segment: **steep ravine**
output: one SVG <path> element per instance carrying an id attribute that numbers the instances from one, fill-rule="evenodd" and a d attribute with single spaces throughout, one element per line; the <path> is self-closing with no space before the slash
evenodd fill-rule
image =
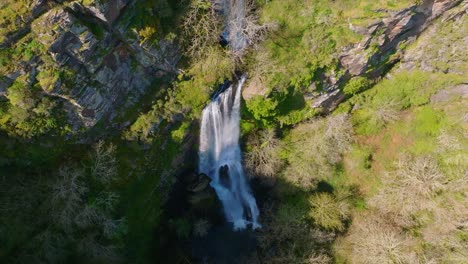
<path id="1" fill-rule="evenodd" d="M 5 213 L 0 219 L 8 227 L 7 248 L 0 246 L 0 260 L 79 261 L 103 263 L 135 262 L 140 263 L 266 263 L 273 259 L 278 263 L 296 263 L 284 256 L 316 263 L 340 262 L 334 246 L 357 228 L 347 217 L 338 231 L 315 228 L 308 211 L 301 215 L 289 214 L 302 206 L 309 207 L 309 200 L 300 200 L 300 195 L 334 195 L 333 182 L 319 181 L 315 189 L 301 188 L 275 174 L 263 178 L 255 174 L 255 169 L 244 164 L 253 147 L 265 149 L 281 140 L 293 145 L 302 143 L 290 138 L 296 135 L 320 142 L 330 134 L 337 138 L 353 126 L 343 121 L 371 101 L 367 94 L 354 100 L 350 99 L 380 83 L 391 84 L 397 74 L 414 71 L 441 76 L 466 76 L 467 16 L 468 0 L 424 0 L 398 11 L 370 10 L 383 16 L 365 24 L 346 24 L 361 41 L 347 45 L 331 55 L 337 67 L 317 69 L 313 79 L 304 87 L 295 88 L 293 97 L 259 110 L 266 118 L 256 118 L 248 104 L 259 98 L 261 104 L 282 93 L 255 81 L 253 57 L 269 47 L 268 34 L 279 38 L 283 25 L 263 28 L 260 39 L 267 47 L 249 41 L 244 31 L 246 16 L 252 17 L 262 9 L 246 8 L 243 0 L 212 0 L 217 19 L 222 25 L 208 56 L 189 58 L 179 26 L 187 10 L 178 1 L 98 0 L 81 1 L 35 0 L 30 7 L 15 19 L 15 29 L 4 36 L 0 45 L 0 119 L 8 130 L 0 132 L 0 209 L 11 214 L 10 220 Z M 400 112 L 386 109 L 378 113 L 392 122 L 399 118 L 403 120 L 399 125 L 409 131 L 404 125 L 428 116 L 438 120 L 442 114 L 431 110 L 431 104 L 447 104 L 457 119 L 449 126 L 466 125 L 466 117 L 457 117 L 467 97 L 467 81 L 441 79 L 443 86 L 417 109 L 413 118 L 408 108 Z M 94 218 L 70 231 L 52 221 L 47 207 L 61 182 L 70 179 L 85 185 L 77 197 L 79 221 L 89 215 L 109 222 L 114 233 L 108 237 L 107 229 L 93 226 Z M 414 143 L 400 136 L 383 134 L 366 137 L 360 134 L 353 143 L 353 153 L 360 159 L 337 163 L 333 177 L 340 177 L 347 166 L 363 163 L 366 169 L 383 169 L 378 156 L 394 156 L 395 148 Z M 62 125 L 60 132 L 46 129 L 48 122 L 33 124 L 39 135 L 20 134 L 13 129 L 22 113 L 9 118 L 9 109 L 21 109 L 45 119 L 56 113 Z M 284 110 L 295 114 L 295 99 L 313 113 L 296 122 L 285 124 L 265 119 Z M 294 205 L 280 213 L 291 222 L 276 222 L 284 226 L 278 233 L 267 223 L 273 223 L 278 205 L 286 200 Z M 298 258 L 294 255 L 301 250 L 294 235 L 308 237 L 313 252 Z M 275 152 L 280 167 L 288 166 L 290 148 Z M 366 84 L 351 93 L 344 89 L 360 79 Z M 437 135 L 430 124 L 414 133 Z M 368 206 L 359 192 L 356 208 L 363 211 Z M 107 165 L 109 173 L 94 169 L 97 164 Z M 113 207 L 104 208 L 101 197 L 108 198 Z M 115 177 L 108 181 L 98 178 L 99 173 Z M 236 171 L 234 180 L 225 165 L 232 166 Z M 209 156 L 210 162 L 200 162 L 200 155 Z M 243 192 L 236 197 L 233 182 Z M 201 5 L 200 11 L 211 10 L 211 5 Z M 288 239 L 278 242 L 274 236 L 279 234 Z M 352 251 L 346 242 L 339 250 Z M 26 201 L 14 201 L 23 192 Z M 349 115 L 331 113 L 337 108 Z M 282 252 L 284 243 L 293 250 Z M 387 149 L 378 149 L 387 143 L 393 145 Z M 102 250 L 90 251 L 85 244 Z M 108 159 L 100 164 L 100 153 Z M 48 256 L 47 246 L 56 250 Z M 290 196 L 283 195 L 292 190 L 297 193 Z M 26 126 L 19 122 L 18 132 Z M 330 154 L 325 160 L 339 158 Z M 312 171 L 311 178 L 322 172 Z M 302 171 L 292 171 L 293 178 Z M 414 233 L 425 228 L 422 223 Z M 333 130 L 335 124 L 346 124 Z M 219 199 L 234 196 L 230 201 Z M 219 192 L 230 191 L 223 197 Z M 339 147 L 326 145 L 323 149 Z"/>
<path id="2" fill-rule="evenodd" d="M 307 98 L 313 108 L 324 108 L 326 113 L 335 109 L 346 97 L 339 89 L 352 78 L 365 77 L 376 81 L 382 78 L 399 62 L 403 62 L 401 67 L 405 68 L 414 51 L 424 52 L 416 48 L 405 52 L 405 47 L 415 42 L 421 36 L 441 26 L 436 21 L 441 20 L 445 22 L 457 19 L 465 13 L 467 9 L 466 3 L 461 1 L 425 1 L 423 5 L 416 6 L 394 13 L 388 18 L 381 21 L 377 21 L 366 27 L 356 27 L 352 29 L 365 36 L 363 41 L 345 49 L 338 55 L 345 73 L 338 79 L 328 75 L 323 81 L 328 85 L 323 94 Z M 209 191 L 208 180 L 205 175 L 196 176 L 189 173 L 184 175 L 181 179 L 188 182 L 188 197 L 182 198 L 190 200 L 190 204 L 187 210 L 194 212 L 203 208 L 211 212 L 208 216 L 193 220 L 195 225 L 202 224 L 210 226 L 207 233 L 193 238 L 188 249 L 198 264 L 206 261 L 212 263 L 261 263 L 261 254 L 268 254 L 272 252 L 256 252 L 255 246 L 257 243 L 254 232 L 246 231 L 231 232 L 229 225 L 222 224 L 225 220 L 219 212 L 222 206 L 220 202 L 214 202 L 214 193 Z M 260 190 L 260 200 L 268 199 L 268 193 L 271 189 L 255 179 L 253 189 Z M 243 91 L 244 99 L 249 100 L 252 93 L 251 91 Z M 377 46 L 374 50 L 369 49 L 370 45 Z M 213 211 L 207 208 L 211 204 Z M 260 212 L 260 222 L 262 217 Z"/>

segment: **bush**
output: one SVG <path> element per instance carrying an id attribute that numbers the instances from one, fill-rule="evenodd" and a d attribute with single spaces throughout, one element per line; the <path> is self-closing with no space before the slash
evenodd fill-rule
<path id="1" fill-rule="evenodd" d="M 343 89 L 343 92 L 348 95 L 353 95 L 366 89 L 370 86 L 370 82 L 367 78 L 363 77 L 356 77 L 352 79 L 347 83 L 346 84 Z"/>
<path id="2" fill-rule="evenodd" d="M 318 119 L 306 124 L 302 124 L 293 129 L 287 137 L 283 146 L 283 154 L 287 160 L 288 164 L 283 174 L 287 180 L 302 187 L 309 188 L 314 186 L 317 181 L 331 176 L 334 171 L 334 166 L 338 164 L 341 160 L 343 152 L 348 150 L 352 141 L 352 127 L 347 115 L 337 115 L 322 119 Z"/>
<path id="3" fill-rule="evenodd" d="M 256 96 L 246 102 L 246 106 L 249 111 L 254 117 L 257 120 L 261 121 L 264 126 L 269 126 L 273 124 L 273 119 L 277 114 L 277 108 L 278 102 L 271 98 L 264 98 L 261 96 Z"/>
<path id="4" fill-rule="evenodd" d="M 348 208 L 346 203 L 338 201 L 335 197 L 328 193 L 319 193 L 310 197 L 309 200 L 311 208 L 309 215 L 314 221 L 314 223 L 321 227 L 325 229 L 331 230 L 344 231 L 344 226 L 343 221 L 348 218 Z"/>
<path id="5" fill-rule="evenodd" d="M 251 175 L 255 175 L 259 176 L 270 177 L 276 176 L 282 164 L 281 160 L 278 153 L 279 147 L 279 141 L 277 138 L 273 129 L 267 129 L 251 135 L 248 140 L 248 151 L 245 156 L 245 160 L 246 166 Z"/>
<path id="6" fill-rule="evenodd" d="M 30 109 L 34 107 L 36 103 L 36 99 L 32 90 L 32 89 L 22 82 L 20 81 L 16 81 L 8 88 L 7 97 L 12 105 L 26 110 Z"/>
<path id="7" fill-rule="evenodd" d="M 39 83 L 43 90 L 47 92 L 51 92 L 53 90 L 56 83 L 59 80 L 60 76 L 60 72 L 53 69 L 49 69 L 41 71 L 37 74 L 37 79 Z"/>
<path id="8" fill-rule="evenodd" d="M 231 79 L 234 73 L 235 69 L 235 63 L 227 54 L 227 52 L 216 46 L 217 47 L 212 47 L 206 48 L 204 54 L 199 57 L 194 63 L 192 67 L 190 68 L 189 73 L 197 82 L 197 85 L 211 87 L 216 85 L 221 84 L 226 80 Z"/>
<path id="9" fill-rule="evenodd" d="M 432 136 L 437 136 L 440 132 L 440 131 L 444 124 L 442 123 L 443 119 L 442 117 L 442 113 L 436 110 L 429 106 L 424 106 L 424 107 L 417 109 L 414 124 L 414 129 L 418 134 Z"/>

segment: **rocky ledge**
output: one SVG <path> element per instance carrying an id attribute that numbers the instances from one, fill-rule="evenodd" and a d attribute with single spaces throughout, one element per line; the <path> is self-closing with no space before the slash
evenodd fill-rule
<path id="1" fill-rule="evenodd" d="M 317 108 L 322 108 L 327 112 L 333 110 L 346 96 L 339 88 L 351 79 L 356 77 L 363 76 L 372 79 L 379 79 L 397 63 L 401 61 L 411 61 L 414 56 L 419 57 L 423 57 L 423 51 L 418 51 L 405 54 L 405 48 L 416 41 L 423 32 L 436 30 L 436 28 L 446 26 L 450 21 L 459 20 L 463 18 L 467 11 L 468 6 L 467 1 L 457 0 L 425 0 L 421 4 L 412 6 L 399 12 L 393 13 L 390 17 L 376 21 L 365 27 L 358 27 L 350 26 L 355 32 L 365 36 L 362 41 L 346 48 L 339 55 L 340 65 L 343 69 L 345 73 L 338 78 L 333 73 L 324 78 L 325 86 L 325 92 L 310 98 L 312 107 Z M 406 63 L 406 68 L 414 68 L 415 64 Z M 433 22 L 440 17 L 442 25 Z M 466 36 L 459 47 L 464 48 L 463 43 L 466 43 Z M 425 41 L 432 42 L 432 39 L 426 37 Z M 436 58 L 429 58 L 425 61 L 435 59 Z M 423 39 L 420 43 L 425 43 Z"/>
<path id="2" fill-rule="evenodd" d="M 29 74 L 32 79 L 31 84 L 37 81 L 41 84 L 44 94 L 65 102 L 67 110 L 74 128 L 92 127 L 100 120 L 110 120 L 115 117 L 117 108 L 132 106 L 145 93 L 155 79 L 174 76 L 176 71 L 175 66 L 180 58 L 177 46 L 169 40 L 160 40 L 156 43 L 148 44 L 142 40 L 130 22 L 135 19 L 132 8 L 136 1 L 126 0 L 110 0 L 103 3 L 96 1 L 86 5 L 78 2 L 56 1 L 49 4 L 44 1 L 35 1 L 36 8 L 31 10 L 25 32 L 12 34 L 2 45 L 13 46 L 18 39 L 14 34 L 30 34 L 46 48 L 46 54 L 21 63 L 21 66 L 5 75 L 0 82 L 0 90 L 4 91 L 20 76 Z M 67 78 L 54 76 L 54 72 L 70 72 Z"/>

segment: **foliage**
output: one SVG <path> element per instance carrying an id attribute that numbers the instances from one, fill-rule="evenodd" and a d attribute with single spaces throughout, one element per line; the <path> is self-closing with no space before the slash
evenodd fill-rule
<path id="1" fill-rule="evenodd" d="M 219 47 L 208 47 L 204 52 L 200 59 L 194 62 L 188 73 L 195 79 L 197 85 L 201 85 L 212 86 L 223 83 L 225 80 L 229 80 L 233 76 L 235 69 L 235 64 L 233 60 L 228 56 L 226 52 Z"/>
<path id="2" fill-rule="evenodd" d="M 267 125 L 271 124 L 271 119 L 277 114 L 277 110 L 276 108 L 278 104 L 278 102 L 271 98 L 264 98 L 260 96 L 256 96 L 246 102 L 246 106 L 248 110 L 252 113 L 254 118 L 262 121 L 263 125 L 267 126 Z"/>
<path id="3" fill-rule="evenodd" d="M 59 134 L 69 131 L 64 121 L 64 113 L 59 110 L 59 104 L 55 101 L 47 97 L 42 97 L 38 92 L 36 87 L 29 86 L 21 80 L 17 79 L 8 89 L 7 96 L 8 102 L 0 102 L 0 113 L 2 113 L 0 120 L 0 128 L 7 132 L 9 135 L 30 138 L 44 134 L 50 131 Z"/>
<path id="4" fill-rule="evenodd" d="M 311 196 L 309 200 L 311 207 L 309 214 L 316 224 L 326 229 L 333 230 L 343 231 L 344 227 L 343 222 L 348 216 L 348 209 L 346 204 L 342 201 L 338 200 L 330 194 L 326 193 L 318 193 L 318 194 Z"/>
<path id="5" fill-rule="evenodd" d="M 139 31 L 138 32 L 139 35 L 141 40 L 140 39 L 140 44 L 142 44 L 146 42 L 151 40 L 154 36 L 156 33 L 156 29 L 152 27 L 147 26 Z"/>
<path id="6" fill-rule="evenodd" d="M 221 22 L 219 17 L 212 2 L 205 0 L 199 1 L 189 1 L 188 12 L 185 14 L 182 26 L 187 44 L 186 54 L 191 58 L 196 59 L 202 57 L 207 49 L 215 45 L 219 41 L 219 37 L 221 33 Z"/>
<path id="7" fill-rule="evenodd" d="M 357 35 L 350 30 L 343 14 L 343 10 L 348 10 L 354 6 L 348 1 L 336 1 L 332 4 L 328 1 L 310 1 L 306 0 L 296 1 L 290 0 L 286 1 L 270 1 L 262 5 L 261 14 L 261 21 L 268 23 L 278 23 L 278 29 L 271 34 L 253 55 L 253 64 L 251 68 L 254 76 L 261 76 L 264 80 L 263 85 L 271 89 L 278 89 L 283 90 L 291 86 L 302 89 L 309 86 L 312 80 L 318 80 L 319 74 L 325 69 L 335 69 L 336 63 L 332 55 L 342 47 L 358 40 Z"/>
<path id="8" fill-rule="evenodd" d="M 0 29 L 0 43 L 2 43 L 5 39 L 8 34 L 17 30 L 21 28 L 25 23 L 28 14 L 30 3 L 28 0 L 7 0 L 2 2 L 0 5 L 0 25 L 3 25 Z"/>
<path id="9" fill-rule="evenodd" d="M 260 230 L 259 239 L 259 248 L 266 251 L 274 245 L 277 249 L 274 253 L 265 256 L 265 260 L 269 263 L 330 263 L 331 258 L 327 249 L 327 245 L 333 240 L 333 236 L 322 230 L 310 226 L 306 219 L 308 210 L 307 197 L 303 192 L 298 191 L 291 193 L 281 193 L 282 198 L 290 201 L 279 204 L 279 208 L 273 208 L 269 205 L 262 211 L 264 227 Z"/>
<path id="10" fill-rule="evenodd" d="M 60 71 L 57 71 L 53 69 L 46 69 L 46 70 L 39 72 L 37 76 L 36 77 L 42 89 L 47 92 L 51 92 L 54 88 L 55 84 L 56 84 L 60 77 Z"/>
<path id="11" fill-rule="evenodd" d="M 351 104 L 363 104 L 354 112 L 352 120 L 356 128 L 356 132 L 365 135 L 375 134 L 388 124 L 398 119 L 398 112 L 407 108 L 427 104 L 431 95 L 443 86 L 459 82 L 460 78 L 455 75 L 428 74 L 416 71 L 408 73 L 400 73 L 396 75 L 391 79 L 384 80 L 378 84 L 371 90 L 351 99 Z"/>
<path id="12" fill-rule="evenodd" d="M 10 102 L 13 106 L 18 107 L 25 110 L 28 110 L 34 107 L 36 102 L 35 99 L 32 89 L 20 81 L 15 81 L 12 85 L 8 90 L 7 98 L 8 98 Z"/>
<path id="13" fill-rule="evenodd" d="M 394 74 L 390 80 L 384 80 L 371 89 L 350 99 L 350 105 L 354 106 L 350 113 L 357 132 L 361 134 L 359 142 L 345 162 L 345 172 L 350 181 L 356 181 L 367 195 L 365 199 L 366 207 L 354 213 L 353 221 L 348 234 L 336 247 L 339 254 L 345 261 L 356 262 L 390 261 L 397 262 L 430 262 L 439 263 L 457 261 L 464 256 L 462 242 L 458 237 L 456 227 L 462 218 L 458 212 L 466 210 L 466 204 L 460 203 L 459 199 L 465 196 L 458 191 L 466 188 L 466 183 L 461 183 L 466 176 L 466 167 L 458 151 L 465 141 L 460 124 L 447 122 L 463 115 L 456 110 L 463 99 L 455 97 L 448 97 L 439 102 L 430 97 L 435 94 L 445 94 L 460 82 L 460 76 L 415 72 Z M 362 118 L 365 112 L 372 113 L 377 117 Z M 364 167 L 359 168 L 351 162 L 358 160 Z M 454 163 L 444 163 L 448 159 L 453 159 Z M 372 125 L 379 129 L 371 130 Z M 462 184 L 460 188 L 453 186 Z M 448 248 L 446 243 L 452 243 Z"/>
<path id="14" fill-rule="evenodd" d="M 346 84 L 343 89 L 343 92 L 348 95 L 353 95 L 366 89 L 369 85 L 369 80 L 365 77 L 357 77 L 352 79 L 347 83 Z"/>
<path id="15" fill-rule="evenodd" d="M 319 119 L 307 124 L 301 124 L 292 130 L 286 139 L 283 146 L 284 150 L 283 154 L 286 158 L 288 165 L 284 171 L 284 175 L 287 180 L 296 185 L 308 188 L 314 185 L 319 181 L 332 175 L 334 170 L 333 166 L 337 165 L 341 160 L 342 154 L 347 151 L 352 141 L 352 127 L 346 115 L 340 115 L 323 119 Z"/>
<path id="16" fill-rule="evenodd" d="M 276 125 L 280 125 L 280 127 L 294 125 L 312 118 L 319 112 L 317 109 L 313 109 L 306 103 L 302 94 L 292 88 L 287 91 L 281 92 L 272 92 L 266 98 L 258 95 L 246 101 L 246 109 L 256 123 L 262 127 L 272 127 Z"/>
<path id="17" fill-rule="evenodd" d="M 250 173 L 251 176 L 260 176 L 274 178 L 279 171 L 282 165 L 282 161 L 279 157 L 279 141 L 276 136 L 274 130 L 270 129 L 261 131 L 257 133 L 252 133 L 247 141 L 248 151 L 246 154 L 245 159 L 246 167 Z"/>

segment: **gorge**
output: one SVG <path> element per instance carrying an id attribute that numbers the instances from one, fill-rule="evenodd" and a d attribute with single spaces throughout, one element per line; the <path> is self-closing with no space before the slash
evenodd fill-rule
<path id="1" fill-rule="evenodd" d="M 203 111 L 201 121 L 199 156 L 199 172 L 210 176 L 212 180 L 210 184 L 215 190 L 223 205 L 224 211 L 227 221 L 233 223 L 235 229 L 244 229 L 250 222 L 254 229 L 260 227 L 258 220 L 259 213 L 255 199 L 252 194 L 245 175 L 242 163 L 240 145 L 239 147 L 240 125 L 240 106 L 241 90 L 246 78 L 242 76 L 238 83 L 230 85 L 226 90 L 215 95 L 211 102 Z"/>
<path id="2" fill-rule="evenodd" d="M 465 263 L 468 259 L 468 138 L 468 52 L 468 0 L 70 0 L 0 0 L 0 263 L 95 263 L 222 264 Z"/>
<path id="3" fill-rule="evenodd" d="M 239 144 L 240 128 L 240 113 L 241 91 L 247 76 L 242 76 L 238 82 L 232 84 L 226 89 L 215 93 L 211 103 L 202 111 L 199 154 L 199 172 L 210 176 L 212 180 L 210 184 L 216 191 L 219 198 L 222 202 L 227 221 L 233 223 L 235 229 L 244 229 L 248 223 L 252 224 L 254 229 L 261 227 L 257 221 L 259 213 L 255 199 L 252 194 L 245 175 L 242 162 L 242 156 Z M 225 39 L 230 49 L 236 52 L 242 51 L 247 46 L 247 40 L 243 32 L 245 25 L 245 5 L 243 0 L 231 1 L 227 0 L 223 2 L 224 30 L 221 37 Z"/>

